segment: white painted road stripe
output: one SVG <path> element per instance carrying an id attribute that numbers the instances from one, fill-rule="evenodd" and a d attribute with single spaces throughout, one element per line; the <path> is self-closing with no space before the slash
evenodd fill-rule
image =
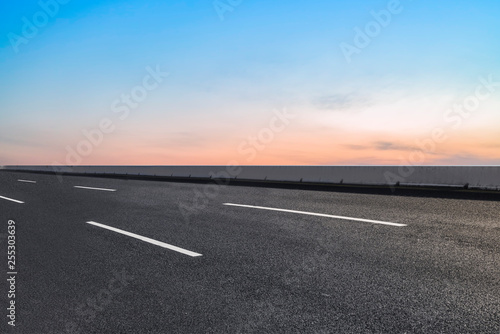
<path id="1" fill-rule="evenodd" d="M 94 190 L 105 191 L 114 192 L 117 190 L 115 189 L 98 188 L 90 187 L 78 186 L 74 186 L 74 188 L 85 189 Z"/>
<path id="2" fill-rule="evenodd" d="M 18 179 L 19 182 L 31 183 L 35 183 L 35 184 L 38 182 L 29 180 Z"/>
<path id="3" fill-rule="evenodd" d="M 338 219 L 355 221 L 364 222 L 375 224 L 390 225 L 388 226 L 404 227 L 408 225 L 403 224 L 388 222 L 373 220 L 364 219 L 339 216 L 324 214 L 308 212 L 292 210 L 274 208 L 257 206 L 245 205 L 228 203 L 224 203 L 223 205 L 230 206 L 259 209 L 284 212 L 301 214 L 308 215 L 324 217 Z"/>
<path id="4" fill-rule="evenodd" d="M 203 255 L 201 254 L 187 250 L 171 245 L 152 239 L 119 229 L 91 221 L 87 222 L 87 223 L 92 225 L 113 231 L 121 234 L 141 240 L 155 245 L 175 251 L 192 257 L 198 257 Z"/>
<path id="5" fill-rule="evenodd" d="M 0 199 L 2 199 L 18 203 L 20 204 L 24 204 L 24 202 L 22 201 L 17 200 L 1 196 L 0 195 Z"/>

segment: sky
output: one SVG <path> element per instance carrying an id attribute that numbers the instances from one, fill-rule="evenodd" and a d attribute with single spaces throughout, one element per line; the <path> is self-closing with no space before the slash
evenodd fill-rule
<path id="1" fill-rule="evenodd" d="M 388 0 L 318 1 L 222 0 L 116 1 L 52 0 L 26 1 L 0 3 L 0 165 L 229 165 L 500 165 L 500 2 L 496 0 Z"/>

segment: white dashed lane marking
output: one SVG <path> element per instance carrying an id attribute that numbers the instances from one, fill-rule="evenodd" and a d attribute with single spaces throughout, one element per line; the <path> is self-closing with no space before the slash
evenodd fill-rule
<path id="1" fill-rule="evenodd" d="M 325 214 L 293 210 L 274 208 L 257 206 L 237 204 L 228 203 L 224 203 L 223 205 L 230 206 L 248 208 L 275 211 L 291 213 L 316 216 L 345 220 L 364 222 L 375 224 L 379 224 L 398 227 L 404 227 L 408 225 L 402 224 L 382 221 L 365 219 L 340 216 Z"/>

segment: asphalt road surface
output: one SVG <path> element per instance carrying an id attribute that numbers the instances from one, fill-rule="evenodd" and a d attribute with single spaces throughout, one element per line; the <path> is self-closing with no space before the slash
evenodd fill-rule
<path id="1" fill-rule="evenodd" d="M 9 282 L 3 278 L 1 288 L 1 333 L 427 333 L 500 333 L 500 201 L 381 195 L 147 181 L 65 176 L 61 181 L 54 175 L 0 172 L 0 233 L 3 275 L 8 278 L 7 257 L 8 220 L 15 221 L 16 242 L 15 327 L 8 325 Z"/>

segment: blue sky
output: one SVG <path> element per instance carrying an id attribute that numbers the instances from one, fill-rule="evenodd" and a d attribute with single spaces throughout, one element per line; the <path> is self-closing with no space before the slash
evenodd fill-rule
<path id="1" fill-rule="evenodd" d="M 274 1 L 244 0 L 232 7 L 227 0 L 218 1 L 216 6 L 229 6 L 222 19 L 212 1 L 93 1 L 71 0 L 59 7 L 26 43 L 13 47 L 12 36 L 23 37 L 24 17 L 32 24 L 43 9 L 39 2 L 2 3 L 0 45 L 0 164 L 65 162 L 69 147 L 76 147 L 83 139 L 81 130 L 94 128 L 104 116 L 113 119 L 116 129 L 81 159 L 83 164 L 212 164 L 222 164 L 239 155 L 237 147 L 249 137 L 265 127 L 276 108 L 292 109 L 297 116 L 289 127 L 273 139 L 252 163 L 315 164 L 396 164 L 413 149 L 414 141 L 427 137 L 434 127 L 448 127 L 443 115 L 454 102 L 464 100 L 489 74 L 500 81 L 500 2 L 491 0 L 471 1 L 400 0 L 397 13 L 349 63 L 339 47 L 343 43 L 354 45 L 355 27 L 362 29 L 375 20 L 371 12 L 386 11 L 392 1 Z M 479 164 L 500 163 L 498 127 L 499 86 L 459 128 L 448 131 L 450 137 L 425 159 L 424 164 Z M 149 68 L 158 66 L 170 74 L 124 121 L 116 120 L 110 110 L 112 102 L 141 83 Z M 387 141 L 393 145 L 376 145 Z"/>

